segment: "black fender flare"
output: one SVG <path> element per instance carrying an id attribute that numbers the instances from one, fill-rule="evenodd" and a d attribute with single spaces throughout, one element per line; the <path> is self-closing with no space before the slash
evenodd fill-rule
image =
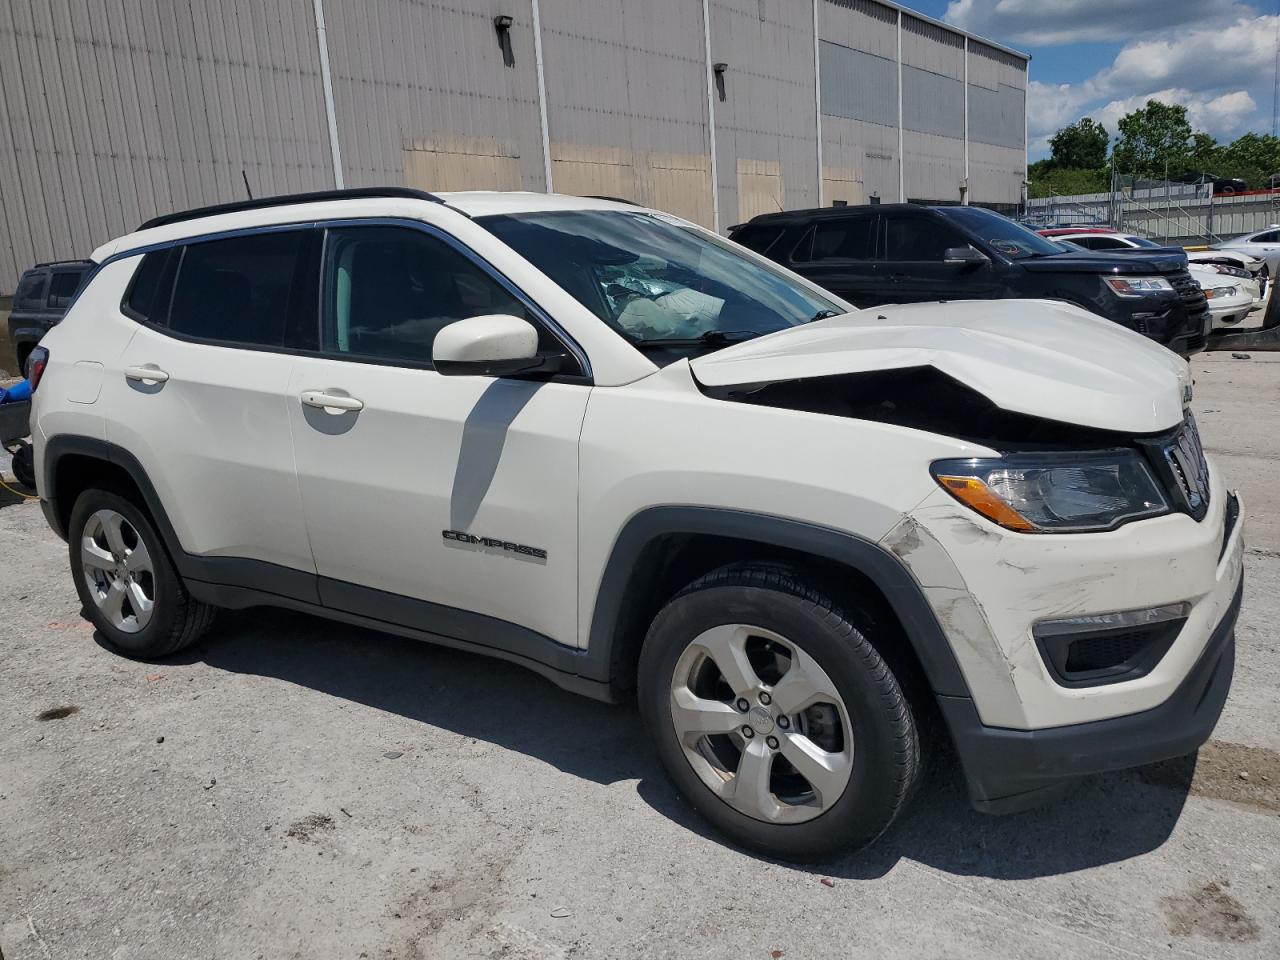
<path id="1" fill-rule="evenodd" d="M 617 536 L 596 595 L 586 655 L 593 677 L 612 681 L 614 646 L 622 619 L 628 589 L 645 548 L 659 538 L 674 534 L 726 537 L 784 548 L 826 559 L 859 572 L 877 586 L 900 621 L 935 694 L 968 698 L 970 693 L 948 639 L 916 580 L 898 558 L 872 541 L 844 531 L 787 518 L 730 509 L 694 506 L 662 506 L 645 509 L 631 517 Z"/>

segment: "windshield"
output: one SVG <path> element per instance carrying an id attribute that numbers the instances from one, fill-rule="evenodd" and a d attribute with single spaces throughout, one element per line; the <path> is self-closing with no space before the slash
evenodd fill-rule
<path id="1" fill-rule="evenodd" d="M 480 223 L 536 266 L 593 313 L 640 348 L 679 345 L 696 349 L 719 346 L 845 312 L 844 308 L 778 270 L 754 261 L 734 246 L 659 215 L 637 211 L 585 210 L 529 213 L 478 218 Z"/>
<path id="2" fill-rule="evenodd" d="M 1138 247 L 1153 248 L 1160 248 L 1162 245 L 1146 238 L 1130 235 L 1126 237 L 1129 242 Z"/>
<path id="3" fill-rule="evenodd" d="M 1017 222 L 987 209 L 969 206 L 955 206 L 939 210 L 967 229 L 992 248 L 1008 258 L 1015 260 L 1033 257 L 1058 255 L 1064 252 L 1060 246 Z"/>

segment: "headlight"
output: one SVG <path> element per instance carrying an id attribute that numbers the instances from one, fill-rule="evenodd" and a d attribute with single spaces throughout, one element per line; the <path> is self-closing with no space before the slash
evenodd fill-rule
<path id="1" fill-rule="evenodd" d="M 1221 287 L 1205 288 L 1204 292 L 1207 299 L 1223 298 L 1237 295 L 1238 289 L 1236 286 L 1223 286 Z"/>
<path id="2" fill-rule="evenodd" d="M 1225 264 L 1211 263 L 1202 265 L 1207 266 L 1220 274 L 1242 277 L 1250 277 L 1249 271 L 1243 269 Z"/>
<path id="3" fill-rule="evenodd" d="M 1163 292 L 1172 292 L 1173 288 L 1167 279 L 1160 277 L 1105 277 L 1103 281 L 1119 296 L 1129 298 L 1138 298 L 1150 293 Z"/>
<path id="4" fill-rule="evenodd" d="M 1170 508 L 1161 488 L 1139 453 L 1129 449 L 1088 453 L 1014 454 L 1004 458 L 945 460 L 932 463 L 931 471 L 939 484 L 957 500 L 1003 527 L 1024 532 L 1076 532 L 1109 530 L 1127 521 L 1169 513 Z"/>

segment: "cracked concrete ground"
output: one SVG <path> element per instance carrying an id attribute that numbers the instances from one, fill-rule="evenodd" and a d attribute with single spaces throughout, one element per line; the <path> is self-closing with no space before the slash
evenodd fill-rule
<path id="1" fill-rule="evenodd" d="M 34 503 L 0 507 L 0 949 L 7 960 L 186 958 L 690 958 L 945 957 L 951 958 L 1176 957 L 1274 958 L 1280 954 L 1280 516 L 1280 355 L 1239 360 L 1220 354 L 1196 360 L 1198 414 L 1208 445 L 1247 502 L 1249 555 L 1236 680 L 1223 720 L 1200 757 L 1088 781 L 1056 806 L 1000 820 L 971 812 L 952 768 L 936 771 L 899 825 L 869 851 L 813 871 L 769 862 L 732 850 L 693 818 L 667 784 L 646 745 L 634 711 L 578 699 L 510 665 L 275 610 L 225 615 L 208 641 L 165 664 L 135 664 L 105 651 L 79 617 L 62 544 L 48 531 Z"/>

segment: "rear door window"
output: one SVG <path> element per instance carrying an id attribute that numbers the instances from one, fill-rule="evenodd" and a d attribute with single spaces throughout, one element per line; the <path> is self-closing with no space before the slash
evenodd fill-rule
<path id="1" fill-rule="evenodd" d="M 874 216 L 862 216 L 829 220 L 818 223 L 814 229 L 811 252 L 807 258 L 812 261 L 835 260 L 872 260 L 875 254 Z"/>
<path id="2" fill-rule="evenodd" d="M 271 232 L 193 243 L 183 249 L 167 323 L 172 332 L 194 338 L 252 347 L 314 349 L 318 329 L 315 310 L 319 231 L 306 229 Z"/>
<path id="3" fill-rule="evenodd" d="M 85 274 L 85 271 L 75 270 L 65 270 L 52 273 L 47 300 L 47 306 L 51 309 L 64 310 L 70 306 Z"/>

